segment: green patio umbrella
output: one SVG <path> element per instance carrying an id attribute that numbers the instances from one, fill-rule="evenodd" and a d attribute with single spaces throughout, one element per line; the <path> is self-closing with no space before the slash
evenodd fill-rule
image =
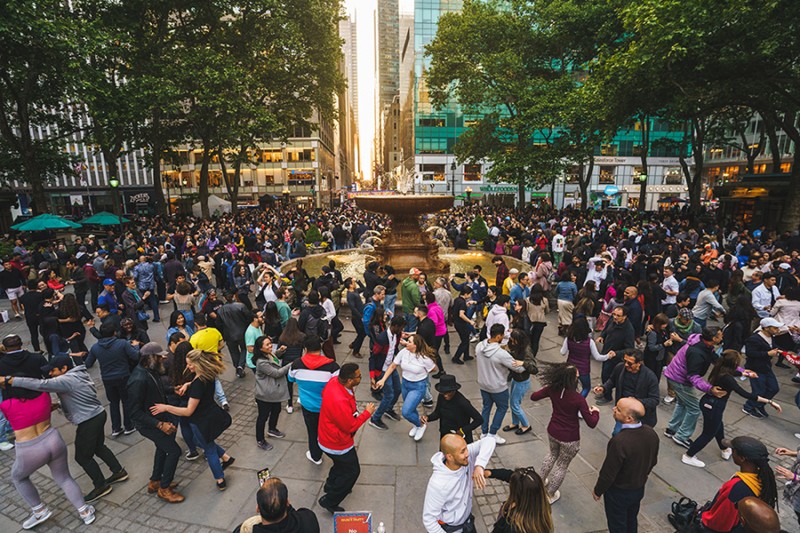
<path id="1" fill-rule="evenodd" d="M 81 222 L 84 224 L 103 225 L 103 226 L 110 225 L 119 225 L 121 220 L 122 223 L 127 223 L 131 221 L 127 219 L 119 217 L 112 213 L 104 211 L 97 213 Z"/>
<path id="2" fill-rule="evenodd" d="M 81 224 L 76 223 L 55 215 L 49 214 L 42 214 L 28 220 L 12 226 L 12 229 L 20 231 L 39 231 L 48 230 L 71 229 L 80 228 Z"/>

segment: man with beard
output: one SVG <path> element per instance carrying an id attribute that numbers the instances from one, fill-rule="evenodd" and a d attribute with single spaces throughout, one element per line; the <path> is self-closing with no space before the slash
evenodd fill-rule
<path id="1" fill-rule="evenodd" d="M 147 489 L 148 493 L 157 493 L 158 497 L 169 503 L 180 503 L 186 498 L 174 490 L 178 483 L 173 481 L 181 450 L 175 440 L 176 426 L 170 419 L 170 415 L 166 413 L 153 416 L 149 408 L 154 405 L 167 403 L 166 393 L 162 386 L 161 377 L 165 372 L 164 359 L 167 353 L 158 343 L 150 342 L 140 350 L 140 361 L 127 383 L 129 404 L 132 419 L 139 433 L 153 442 L 156 447 L 153 470 Z"/>

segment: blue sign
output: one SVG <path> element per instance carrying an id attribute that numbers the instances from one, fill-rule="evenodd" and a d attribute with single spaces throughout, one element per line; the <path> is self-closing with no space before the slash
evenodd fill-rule
<path id="1" fill-rule="evenodd" d="M 618 187 L 611 185 L 604 187 L 604 194 L 608 196 L 612 196 L 617 194 L 619 191 Z"/>

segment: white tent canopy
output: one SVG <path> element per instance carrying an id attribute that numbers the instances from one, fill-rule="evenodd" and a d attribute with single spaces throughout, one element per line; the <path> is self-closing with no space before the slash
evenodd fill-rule
<path id="1" fill-rule="evenodd" d="M 210 215 L 213 216 L 215 212 L 224 213 L 231 213 L 231 202 L 212 194 L 208 199 L 208 206 Z M 200 201 L 192 205 L 192 211 L 194 216 L 199 217 L 201 216 L 201 208 Z"/>

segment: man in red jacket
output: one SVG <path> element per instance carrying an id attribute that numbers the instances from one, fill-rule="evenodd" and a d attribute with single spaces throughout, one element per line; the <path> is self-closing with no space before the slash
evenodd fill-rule
<path id="1" fill-rule="evenodd" d="M 340 368 L 338 378 L 331 379 L 323 390 L 318 430 L 318 439 L 320 447 L 334 462 L 324 486 L 324 494 L 319 500 L 319 505 L 332 513 L 345 511 L 339 504 L 350 493 L 360 474 L 360 466 L 353 439 L 354 434 L 370 417 L 376 410 L 374 403 L 368 403 L 360 414 L 357 409 L 354 391 L 361 381 L 361 371 L 355 363 L 347 363 Z"/>

